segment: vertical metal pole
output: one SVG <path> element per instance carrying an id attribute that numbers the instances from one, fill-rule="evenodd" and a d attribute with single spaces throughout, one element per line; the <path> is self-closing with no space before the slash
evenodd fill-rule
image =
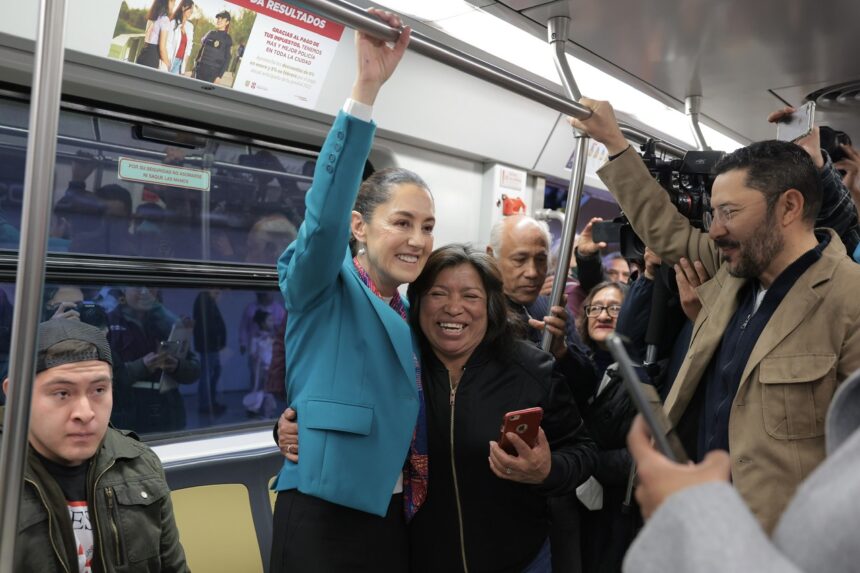
<path id="1" fill-rule="evenodd" d="M 40 303 L 45 271 L 44 267 L 51 210 L 63 64 L 64 31 L 66 8 L 66 0 L 41 0 L 36 38 L 25 173 L 25 184 L 10 352 L 9 387 L 0 454 L 0 562 L 0 573 L 13 573 L 15 543 L 25 460 L 28 446 L 28 431 L 35 364 L 37 330 L 40 317 Z"/>
<path id="2" fill-rule="evenodd" d="M 574 131 L 575 141 L 575 148 L 567 201 L 565 209 L 565 215 L 557 267 L 550 299 L 551 306 L 561 305 L 573 247 L 573 243 L 582 195 L 589 140 L 585 135 Z M 568 97 L 577 101 L 582 97 L 566 58 L 565 44 L 567 37 L 569 18 L 561 16 L 548 19 L 548 40 L 553 49 L 554 62 Z M 543 350 L 549 351 L 553 336 L 549 331 L 544 331 L 541 346 Z"/>
<path id="3" fill-rule="evenodd" d="M 702 100 L 702 96 L 698 95 L 688 95 L 685 99 L 685 113 L 688 119 L 688 122 L 699 150 L 709 150 L 710 148 L 707 144 L 699 123 L 699 118 Z"/>

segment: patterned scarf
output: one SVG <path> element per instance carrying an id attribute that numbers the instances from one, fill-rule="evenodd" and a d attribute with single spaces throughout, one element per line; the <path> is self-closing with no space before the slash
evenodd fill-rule
<path id="1" fill-rule="evenodd" d="M 408 455 L 403 470 L 403 489 L 404 513 L 408 523 L 426 499 L 429 480 L 429 464 L 427 438 L 427 431 L 420 364 L 417 358 L 413 353 L 418 394 L 419 410 L 416 426 L 414 430 Z M 384 300 L 384 298 L 356 257 L 353 262 L 360 279 L 375 295 Z M 404 320 L 408 322 L 408 317 L 399 293 L 396 291 L 389 304 Z"/>

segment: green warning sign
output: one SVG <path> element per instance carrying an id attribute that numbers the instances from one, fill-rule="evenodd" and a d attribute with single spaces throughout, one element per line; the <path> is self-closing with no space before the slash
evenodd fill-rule
<path id="1" fill-rule="evenodd" d="M 147 183 L 205 191 L 210 191 L 210 173 L 206 170 L 192 169 L 135 159 L 120 157 L 118 164 L 118 177 L 123 180 Z"/>

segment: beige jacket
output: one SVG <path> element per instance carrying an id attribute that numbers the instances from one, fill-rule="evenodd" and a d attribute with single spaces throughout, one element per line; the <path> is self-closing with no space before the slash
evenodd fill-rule
<path id="1" fill-rule="evenodd" d="M 822 256 L 793 285 L 762 332 L 748 360 L 730 413 L 729 430 L 733 484 L 767 531 L 772 529 L 798 486 L 825 457 L 824 418 L 838 384 L 860 367 L 860 266 L 849 259 L 838 236 L 834 235 Z M 635 231 L 653 251 L 671 263 L 683 257 L 701 261 L 713 279 L 697 288 L 703 307 L 696 320 L 689 350 L 664 405 L 673 424 L 677 425 L 719 345 L 725 329 L 737 307 L 737 296 L 746 279 L 733 278 L 721 264 L 717 250 L 707 234 L 696 229 L 671 205 L 666 191 L 652 178 L 636 153 L 630 148 L 598 172 L 631 221 Z"/>

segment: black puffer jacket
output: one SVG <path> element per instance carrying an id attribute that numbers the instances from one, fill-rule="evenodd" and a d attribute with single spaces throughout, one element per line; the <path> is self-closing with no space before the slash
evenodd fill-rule
<path id="1" fill-rule="evenodd" d="M 465 559 L 470 573 L 489 572 L 519 572 L 532 561 L 547 538 L 548 525 L 546 496 L 571 492 L 595 470 L 596 447 L 585 431 L 566 381 L 553 373 L 553 358 L 525 341 L 517 341 L 505 356 L 497 356 L 483 344 L 471 355 L 456 391 L 452 393 L 447 370 L 431 351 L 424 351 L 422 363 L 428 430 L 430 481 L 427 499 L 410 524 L 412 572 L 462 572 Z M 506 412 L 536 406 L 544 408 L 543 426 L 552 450 L 552 467 L 547 480 L 540 486 L 525 485 L 498 478 L 491 471 L 488 463 L 489 440 L 498 440 L 503 417 Z"/>

